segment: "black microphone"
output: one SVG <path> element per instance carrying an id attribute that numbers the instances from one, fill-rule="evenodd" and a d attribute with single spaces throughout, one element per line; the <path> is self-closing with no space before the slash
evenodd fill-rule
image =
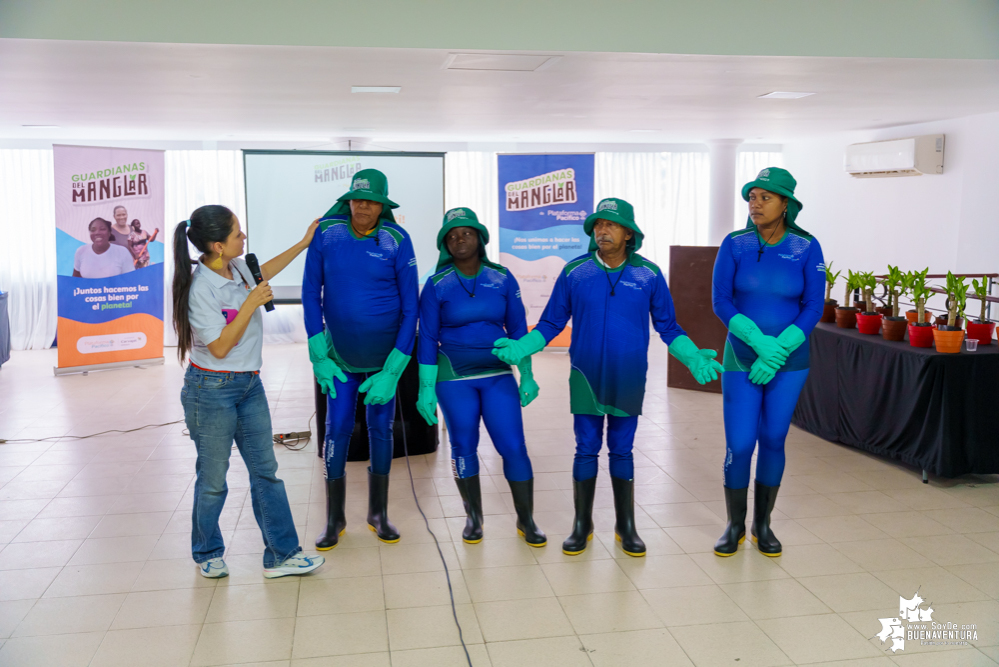
<path id="1" fill-rule="evenodd" d="M 245 258 L 246 263 L 255 281 L 259 285 L 263 280 L 259 263 L 254 253 L 248 253 Z M 264 304 L 265 310 L 269 312 L 274 310 L 275 306 L 272 300 Z"/>

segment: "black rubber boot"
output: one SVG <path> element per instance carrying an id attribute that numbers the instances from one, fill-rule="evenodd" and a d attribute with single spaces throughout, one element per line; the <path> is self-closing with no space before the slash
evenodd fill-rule
<path id="1" fill-rule="evenodd" d="M 759 552 L 770 557 L 780 556 L 782 552 L 782 545 L 770 529 L 770 518 L 780 486 L 768 487 L 755 480 L 754 493 L 754 516 L 752 528 L 753 541 L 757 544 Z"/>
<path id="2" fill-rule="evenodd" d="M 724 557 L 735 555 L 739 545 L 745 540 L 745 520 L 747 512 L 747 504 L 748 488 L 736 489 L 724 487 L 728 523 L 724 532 L 714 546 L 714 551 L 716 555 Z"/>
<path id="3" fill-rule="evenodd" d="M 454 478 L 461 496 L 467 516 L 466 523 L 462 536 L 464 542 L 470 544 L 476 544 L 481 542 L 483 538 L 483 518 L 480 479 L 478 475 L 465 478 Z"/>
<path id="4" fill-rule="evenodd" d="M 547 543 L 546 535 L 535 525 L 533 518 L 533 478 L 525 481 L 508 481 L 511 491 L 514 505 L 517 516 L 517 524 L 518 534 L 523 537 L 528 544 L 533 547 L 544 547 Z"/>
<path id="5" fill-rule="evenodd" d="M 563 553 L 570 555 L 578 555 L 586 549 L 588 541 L 592 539 L 593 531 L 592 513 L 596 484 L 596 477 L 581 481 L 573 480 L 575 516 L 572 534 L 564 541 L 562 547 Z"/>
<path id="6" fill-rule="evenodd" d="M 346 525 L 345 512 L 345 476 L 340 478 L 326 481 L 327 507 L 327 525 L 325 530 L 316 540 L 315 545 L 317 549 L 323 551 L 332 549 L 337 546 L 340 536 L 344 534 Z"/>
<path id="7" fill-rule="evenodd" d="M 616 514 L 615 536 L 622 546 L 623 550 L 627 555 L 635 557 L 643 557 L 646 553 L 646 546 L 637 533 L 634 516 L 634 481 L 611 477 L 612 483 Z"/>
<path id="8" fill-rule="evenodd" d="M 370 467 L 368 471 L 369 487 L 369 507 L 367 521 L 371 530 L 375 532 L 379 540 L 386 543 L 396 543 L 401 539 L 397 530 L 387 517 L 387 510 L 389 479 L 389 475 L 379 475 L 371 472 Z"/>

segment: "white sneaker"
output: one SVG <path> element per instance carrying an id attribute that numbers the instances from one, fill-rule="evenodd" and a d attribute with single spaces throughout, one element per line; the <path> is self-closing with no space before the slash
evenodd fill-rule
<path id="1" fill-rule="evenodd" d="M 210 578 L 220 578 L 228 576 L 229 572 L 227 566 L 222 557 L 217 557 L 200 564 L 200 573 L 203 577 Z"/>
<path id="2" fill-rule="evenodd" d="M 275 578 L 293 575 L 303 575 L 311 572 L 317 569 L 324 564 L 325 560 L 324 556 L 308 556 L 301 552 L 272 567 L 263 569 L 263 576 L 266 578 Z"/>

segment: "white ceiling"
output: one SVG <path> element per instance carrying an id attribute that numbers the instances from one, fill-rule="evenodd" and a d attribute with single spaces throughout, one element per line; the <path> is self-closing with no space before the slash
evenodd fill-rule
<path id="1" fill-rule="evenodd" d="M 204 141 L 265 141 L 322 142 L 347 135 L 389 142 L 685 143 L 737 137 L 752 142 L 779 143 L 801 137 L 906 124 L 999 111 L 999 61 L 538 52 L 541 56 L 555 56 L 537 71 L 476 71 L 444 69 L 454 51 L 417 49 L 205 45 L 0 39 L 0 139 Z M 401 95 L 350 94 L 355 85 L 403 86 Z M 800 100 L 756 99 L 774 90 L 815 92 Z M 23 124 L 57 124 L 59 129 L 31 130 Z"/>

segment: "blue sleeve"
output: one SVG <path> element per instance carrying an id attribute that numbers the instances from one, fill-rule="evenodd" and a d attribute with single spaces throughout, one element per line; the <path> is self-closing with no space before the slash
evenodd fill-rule
<path id="1" fill-rule="evenodd" d="M 323 321 L 322 300 L 323 281 L 322 233 L 321 229 L 314 234 L 307 251 L 302 286 L 302 301 L 306 331 L 309 338 L 324 331 Z"/>
<path id="2" fill-rule="evenodd" d="M 670 345 L 677 337 L 685 335 L 685 331 L 676 323 L 674 305 L 668 287 L 662 272 L 658 272 L 653 282 L 650 309 L 654 330 L 659 334 L 664 343 Z"/>
<path id="3" fill-rule="evenodd" d="M 427 280 L 420 296 L 418 363 L 426 365 L 437 365 L 440 325 L 440 305 L 432 277 Z"/>
<path id="4" fill-rule="evenodd" d="M 555 284 L 553 291 L 538 323 L 536 329 L 545 337 L 546 341 L 550 342 L 563 331 L 571 317 L 571 305 L 568 282 L 565 272 L 561 272 Z"/>
<path id="5" fill-rule="evenodd" d="M 419 298 L 418 275 L 415 254 L 411 239 L 407 234 L 403 239 L 395 259 L 395 273 L 401 301 L 401 310 L 402 314 L 399 331 L 396 340 L 395 348 L 407 356 L 412 354 L 419 312 Z"/>
<path id="6" fill-rule="evenodd" d="M 825 298 L 825 268 L 822 251 L 817 239 L 812 237 L 808 253 L 804 262 L 804 290 L 801 301 L 801 311 L 794 323 L 807 337 L 819 321 L 823 313 Z"/>
<path id="7" fill-rule="evenodd" d="M 712 298 L 713 310 L 727 328 L 729 322 L 738 312 L 734 304 L 733 296 L 734 290 L 734 280 L 736 265 L 731 237 L 726 236 L 721 245 L 717 254 L 713 271 L 712 288 Z"/>
<path id="8" fill-rule="evenodd" d="M 508 338 L 517 340 L 528 333 L 525 310 L 522 299 L 519 285 L 512 273 L 508 271 L 506 283 L 507 290 L 506 299 L 505 326 Z"/>

